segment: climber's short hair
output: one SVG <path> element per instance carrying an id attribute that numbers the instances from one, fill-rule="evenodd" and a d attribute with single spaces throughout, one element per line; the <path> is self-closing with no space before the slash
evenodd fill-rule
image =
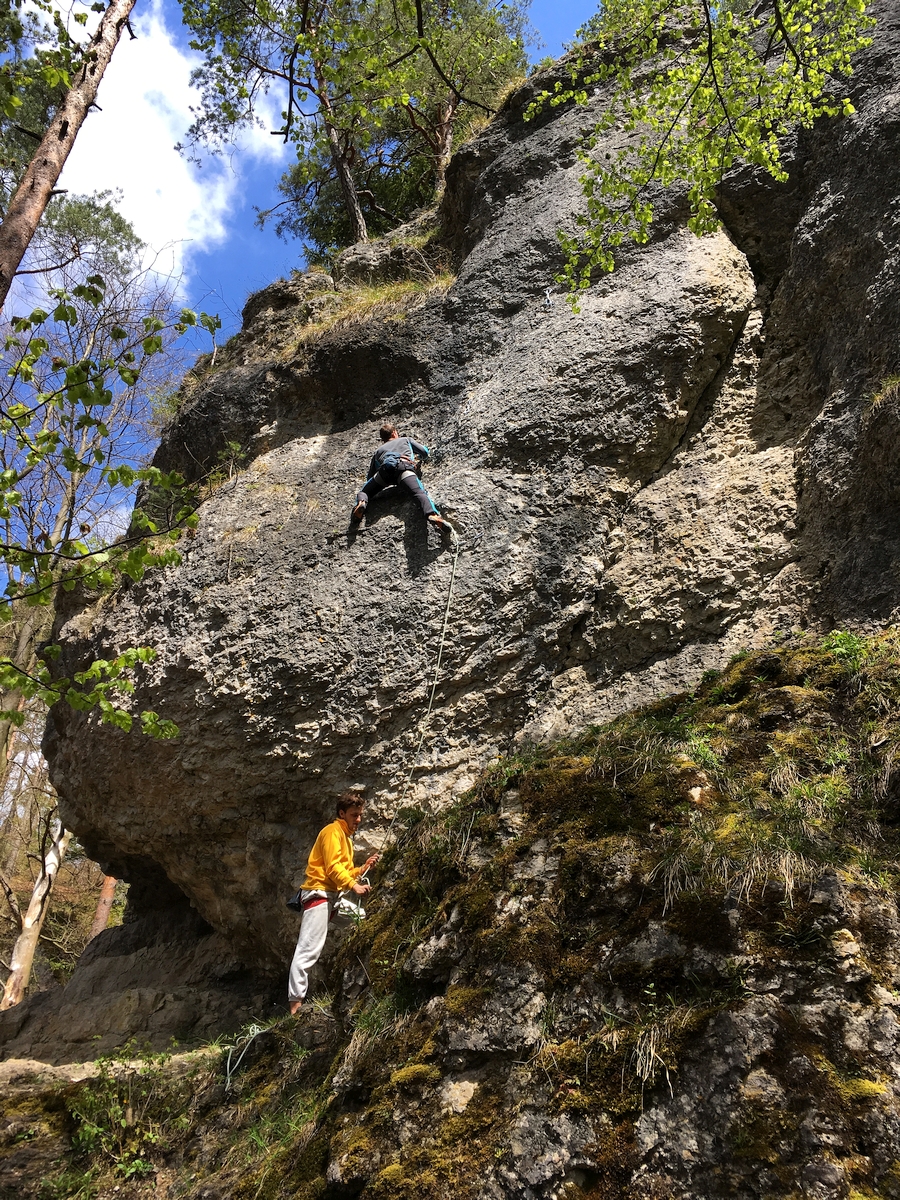
<path id="1" fill-rule="evenodd" d="M 360 793 L 356 791 L 347 791 L 340 796 L 336 803 L 336 815 L 339 816 L 350 808 L 358 807 L 362 809 L 365 805 L 365 797 Z"/>
<path id="2" fill-rule="evenodd" d="M 395 426 L 386 424 L 380 428 L 380 435 L 382 442 L 388 442 L 398 435 L 398 432 Z"/>

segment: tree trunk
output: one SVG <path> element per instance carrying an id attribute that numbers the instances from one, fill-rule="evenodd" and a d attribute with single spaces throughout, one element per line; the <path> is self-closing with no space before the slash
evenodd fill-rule
<path id="1" fill-rule="evenodd" d="M 5 302 L 13 280 L 47 205 L 88 111 L 96 98 L 98 87 L 125 24 L 134 6 L 135 0 L 111 0 L 95 36 L 89 44 L 71 87 L 39 146 L 10 202 L 0 228 L 0 309 Z"/>
<path id="2" fill-rule="evenodd" d="M 0 655 L 8 662 L 27 674 L 33 674 L 37 664 L 36 645 L 48 637 L 52 627 L 53 610 L 46 608 L 27 608 L 21 601 L 16 607 L 16 618 L 12 625 L 11 642 L 7 643 L 8 653 Z M 5 788 L 12 758 L 15 753 L 15 741 L 17 725 L 11 719 L 0 719 L 0 795 Z M 0 711 L 7 712 L 21 711 L 27 701 L 22 692 L 13 689 L 5 692 L 0 692 Z"/>
<path id="3" fill-rule="evenodd" d="M 22 928 L 14 946 L 11 959 L 11 970 L 5 986 L 0 1011 L 8 1009 L 21 1002 L 30 978 L 34 957 L 55 879 L 68 847 L 72 834 L 64 829 L 59 819 L 54 817 L 48 829 L 49 843 L 45 850 L 39 875 L 33 890 L 30 902 L 22 920 Z"/>
<path id="4" fill-rule="evenodd" d="M 89 935 L 89 941 L 105 930 L 107 926 L 115 896 L 115 890 L 117 881 L 115 877 L 105 875 Z"/>
<path id="5" fill-rule="evenodd" d="M 454 121 L 459 105 L 459 96 L 454 92 L 441 107 L 438 121 L 436 125 L 436 138 L 437 144 L 434 163 L 435 185 L 436 193 L 439 197 L 444 191 L 446 176 L 446 170 L 452 154 L 453 132 Z"/>
<path id="6" fill-rule="evenodd" d="M 354 243 L 369 241 L 367 227 L 347 159 L 341 147 L 338 132 L 333 120 L 333 112 L 328 93 L 327 86 L 318 64 L 315 63 L 316 81 L 319 92 L 318 97 L 331 153 L 345 205 L 350 221 Z"/>

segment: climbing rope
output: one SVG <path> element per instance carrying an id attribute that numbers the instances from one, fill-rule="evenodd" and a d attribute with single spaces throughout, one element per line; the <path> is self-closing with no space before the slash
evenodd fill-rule
<path id="1" fill-rule="evenodd" d="M 232 1057 L 240 1043 L 240 1039 L 235 1045 L 228 1048 L 226 1063 L 225 1092 L 227 1096 L 231 1089 L 233 1077 L 237 1072 L 244 1057 L 255 1039 L 266 1030 L 266 1026 L 252 1023 L 246 1030 L 244 1036 L 246 1040 L 237 1059 L 232 1067 Z"/>
<path id="2" fill-rule="evenodd" d="M 408 774 L 399 794 L 395 811 L 382 844 L 382 854 L 389 845 L 392 831 L 402 806 L 403 798 L 410 788 L 427 731 L 428 722 L 432 713 L 449 623 L 457 565 L 462 543 L 456 531 L 451 528 L 452 546 L 453 551 L 450 576 L 438 648 L 427 706 L 420 720 L 419 738 L 413 756 L 413 761 Z"/>

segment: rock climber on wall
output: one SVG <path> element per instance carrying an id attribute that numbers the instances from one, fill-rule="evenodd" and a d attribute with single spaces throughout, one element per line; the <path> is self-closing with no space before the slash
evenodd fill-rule
<path id="1" fill-rule="evenodd" d="M 357 493 L 356 502 L 350 518 L 355 524 L 362 520 L 370 499 L 385 488 L 395 484 L 403 485 L 418 502 L 429 523 L 443 534 L 452 535 L 452 528 L 449 522 L 442 516 L 418 476 L 417 463 L 430 457 L 426 446 L 406 436 L 401 437 L 397 429 L 390 425 L 383 425 L 380 430 L 382 444 L 375 452 L 371 461 L 365 485 Z"/>

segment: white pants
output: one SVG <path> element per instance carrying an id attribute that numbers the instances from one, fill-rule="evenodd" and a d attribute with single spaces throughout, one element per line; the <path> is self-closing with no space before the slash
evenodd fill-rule
<path id="1" fill-rule="evenodd" d="M 319 891 L 301 891 L 301 904 L 318 899 L 326 901 L 304 909 L 300 932 L 289 972 L 288 997 L 291 1002 L 304 999 L 307 993 L 309 981 L 308 974 L 319 958 L 325 945 L 330 918 L 339 893 Z"/>

